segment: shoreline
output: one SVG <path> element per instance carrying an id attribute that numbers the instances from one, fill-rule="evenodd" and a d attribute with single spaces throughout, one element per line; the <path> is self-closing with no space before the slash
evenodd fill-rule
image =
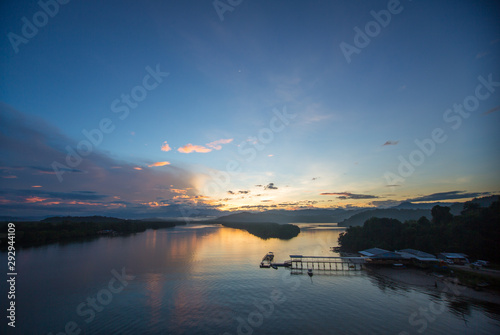
<path id="1" fill-rule="evenodd" d="M 407 285 L 425 288 L 435 292 L 442 292 L 455 297 L 464 297 L 482 302 L 493 303 L 500 305 L 500 294 L 495 291 L 493 291 L 486 289 L 479 291 L 467 286 L 454 283 L 452 278 L 444 276 L 440 277 L 431 274 L 427 274 L 424 270 L 414 268 L 396 269 L 385 267 L 365 267 L 366 272 L 385 277 L 393 281 L 403 283 Z"/>

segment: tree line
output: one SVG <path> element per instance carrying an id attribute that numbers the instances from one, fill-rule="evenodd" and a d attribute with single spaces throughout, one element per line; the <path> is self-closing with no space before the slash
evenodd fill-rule
<path id="1" fill-rule="evenodd" d="M 298 226 L 291 224 L 283 224 L 263 222 L 217 222 L 226 227 L 240 229 L 248 231 L 250 234 L 254 235 L 263 239 L 275 238 L 284 239 L 290 239 L 297 236 L 300 232 L 300 228 Z"/>
<path id="2" fill-rule="evenodd" d="M 428 253 L 435 254 L 442 252 L 458 252 L 467 254 L 470 258 L 489 260 L 499 262 L 500 256 L 500 201 L 495 201 L 488 207 L 482 207 L 478 204 L 471 201 L 465 203 L 460 215 L 451 215 L 449 207 L 441 206 L 434 206 L 431 211 L 432 216 L 431 221 L 424 216 L 417 220 L 408 220 L 403 223 L 397 219 L 381 218 L 374 217 L 367 220 L 363 226 L 350 227 L 340 235 L 338 240 L 341 251 L 355 252 L 374 247 L 390 250 L 398 250 L 408 248 L 420 250 Z"/>
<path id="3" fill-rule="evenodd" d="M 163 221 L 154 221 L 128 220 L 109 217 L 94 216 L 92 217 L 55 217 L 33 222 L 15 222 L 16 234 L 16 242 L 20 245 L 33 245 L 49 243 L 74 239 L 99 236 L 101 231 L 112 231 L 117 234 L 121 235 L 142 232 L 148 229 L 168 228 L 181 224 L 185 224 L 185 222 Z M 0 224 L 0 232 L 7 232 L 7 221 Z M 0 247 L 6 247 L 2 237 Z"/>

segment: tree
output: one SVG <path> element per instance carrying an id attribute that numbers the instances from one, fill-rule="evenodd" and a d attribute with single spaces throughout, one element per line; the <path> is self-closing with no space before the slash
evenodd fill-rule
<path id="1" fill-rule="evenodd" d="M 437 224 L 444 224 L 449 223 L 453 219 L 453 215 L 450 212 L 450 207 L 440 206 L 441 205 L 437 205 L 432 208 L 431 212 L 432 218 L 432 223 Z"/>

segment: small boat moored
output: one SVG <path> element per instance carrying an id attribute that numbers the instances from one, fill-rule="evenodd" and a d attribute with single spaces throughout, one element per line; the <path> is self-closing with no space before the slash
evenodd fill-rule
<path id="1" fill-rule="evenodd" d="M 313 272 L 312 269 L 308 269 L 307 273 L 311 278 L 313 276 Z"/>
<path id="2" fill-rule="evenodd" d="M 271 267 L 271 262 L 274 258 L 274 256 L 273 252 L 268 252 L 263 258 L 260 265 L 260 268 L 267 268 Z"/>

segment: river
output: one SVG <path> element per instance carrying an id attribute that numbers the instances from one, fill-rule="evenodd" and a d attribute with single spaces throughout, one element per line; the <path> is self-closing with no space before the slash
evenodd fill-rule
<path id="1" fill-rule="evenodd" d="M 334 256 L 329 247 L 336 246 L 340 230 L 332 227 L 323 228 L 302 224 L 299 236 L 290 240 L 264 240 L 237 229 L 193 224 L 169 229 L 150 230 L 130 236 L 104 237 L 88 241 L 49 245 L 18 250 L 16 257 L 17 272 L 16 285 L 16 329 L 8 327 L 6 317 L 2 315 L 1 334 L 300 334 L 500 334 L 500 305 L 486 304 L 456 295 L 398 283 L 364 271 L 347 271 L 313 275 L 292 275 L 288 269 L 260 269 L 258 265 L 267 251 L 274 251 L 276 261 L 285 261 L 290 254 Z M 7 282 L 3 279 L 0 285 L 2 297 L 2 311 L 6 315 Z M 1 253 L 2 264 L 7 265 L 7 254 Z"/>

